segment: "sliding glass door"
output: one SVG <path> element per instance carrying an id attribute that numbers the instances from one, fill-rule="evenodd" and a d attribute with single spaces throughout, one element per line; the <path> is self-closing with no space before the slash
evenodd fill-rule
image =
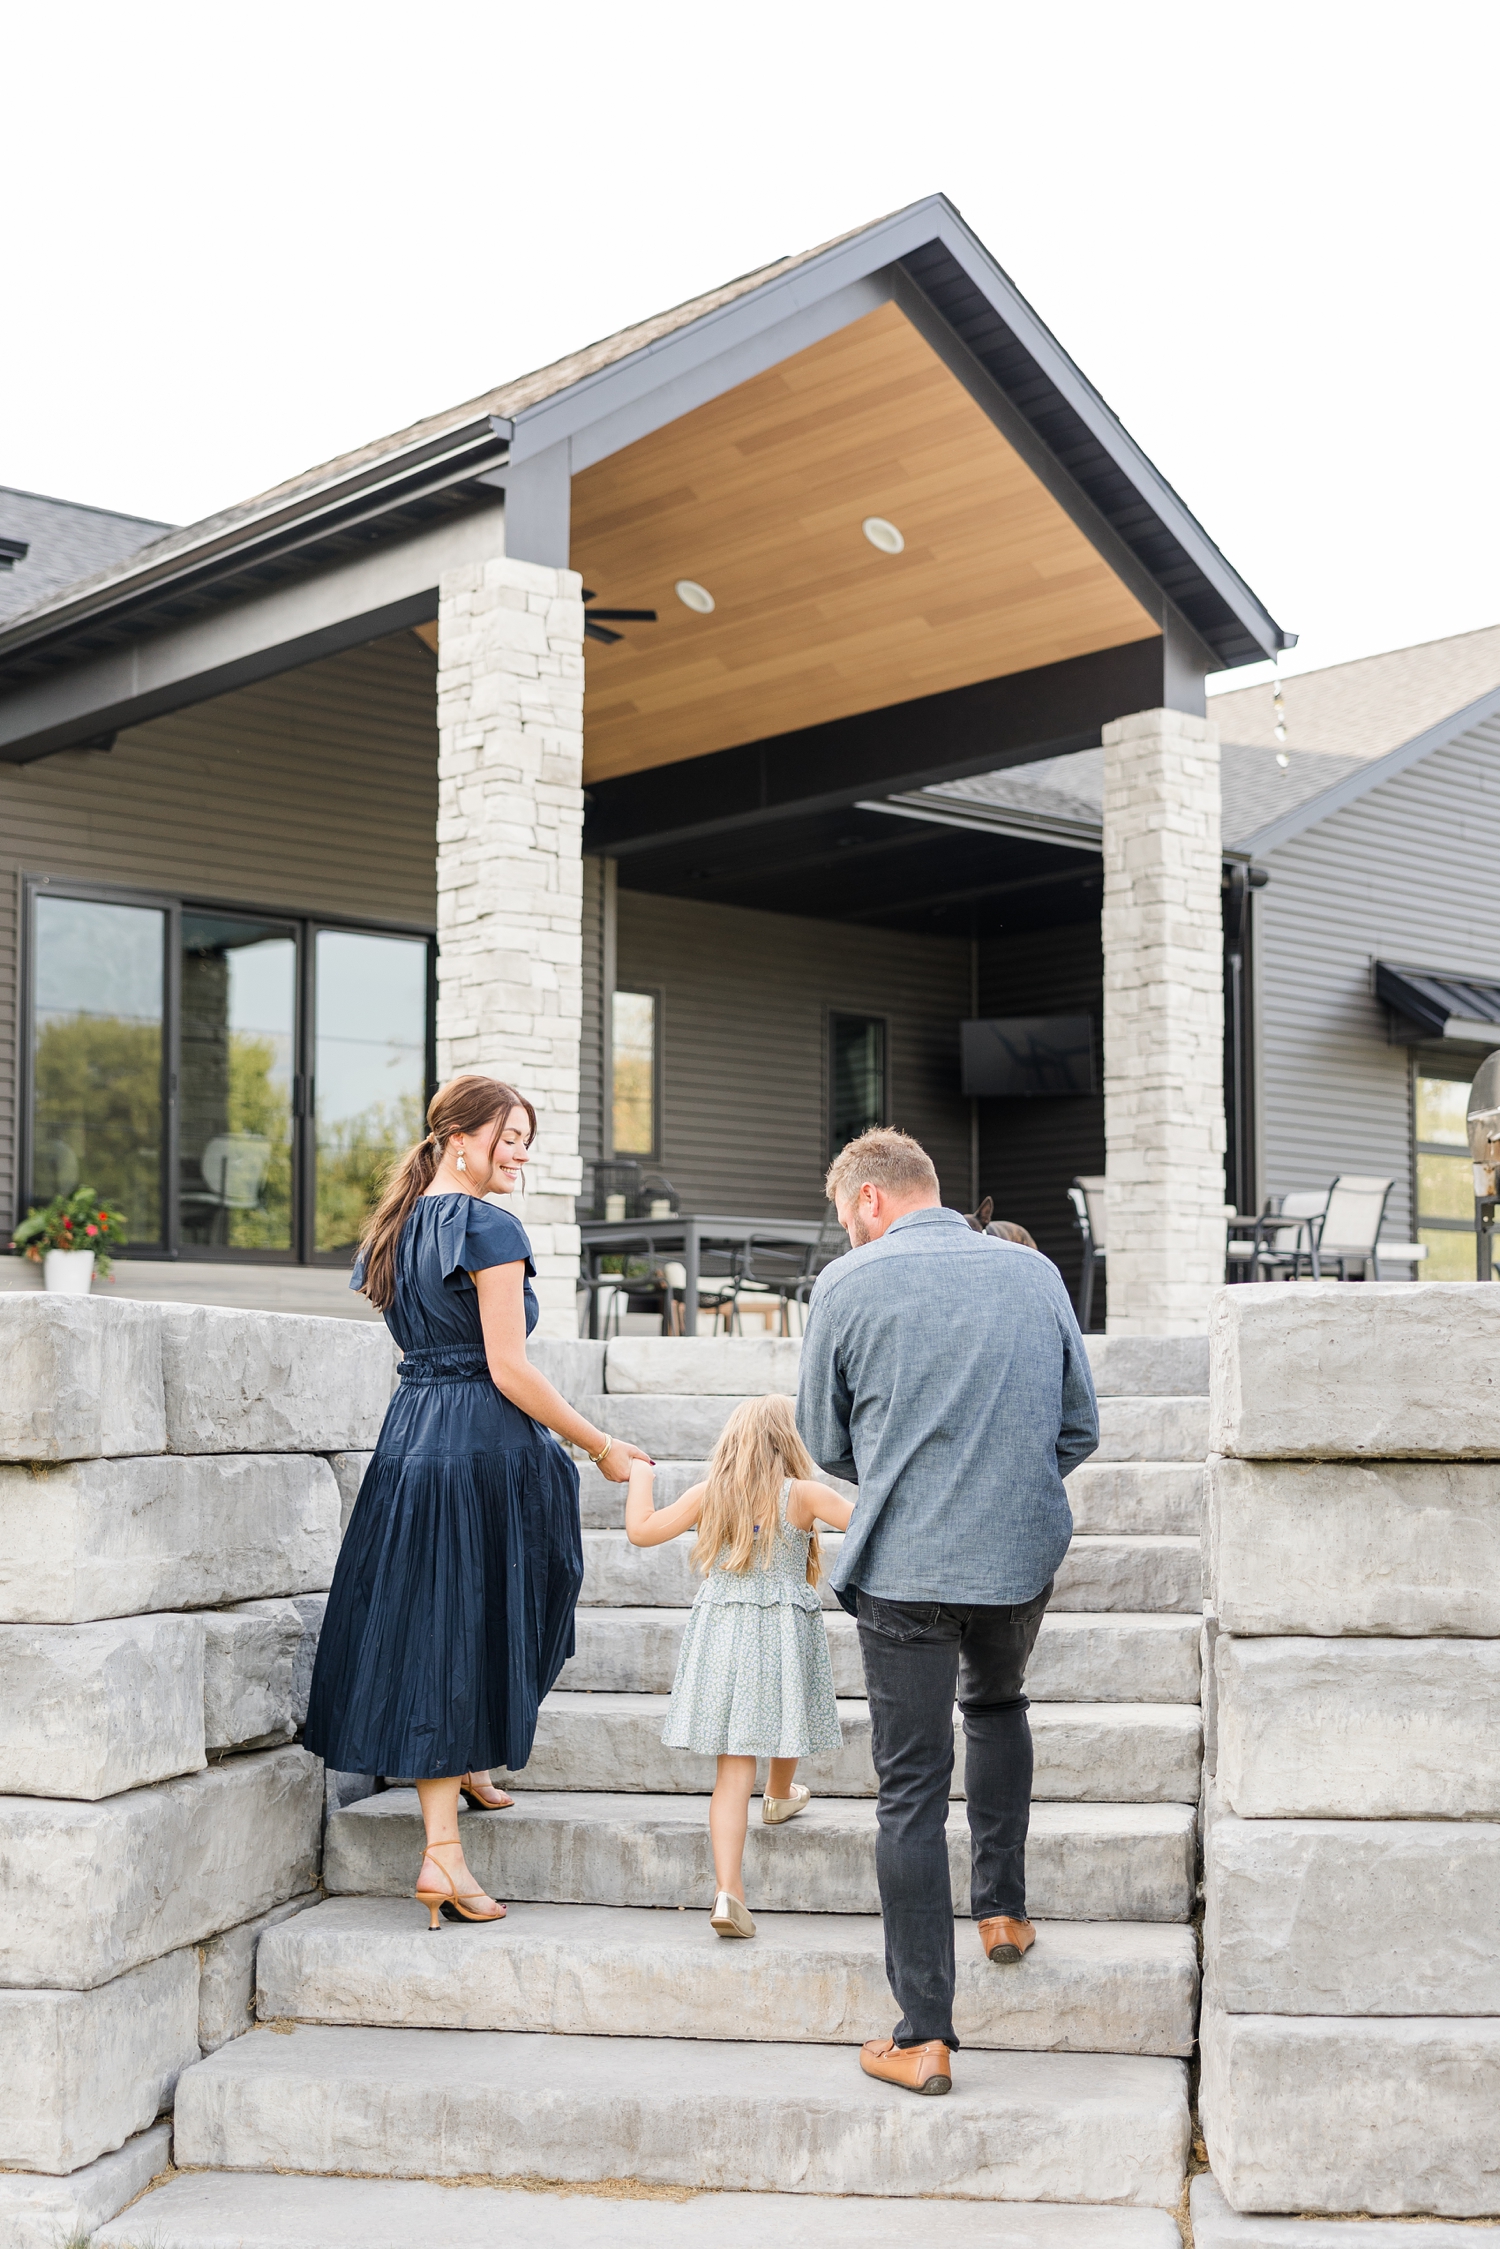
<path id="1" fill-rule="evenodd" d="M 427 1086 L 428 946 L 420 940 L 326 928 L 316 931 L 314 952 L 316 1029 L 314 1062 L 315 1174 L 313 1233 L 317 1252 L 330 1253 L 352 1246 L 396 1155 L 423 1135 Z"/>
<path id="2" fill-rule="evenodd" d="M 178 1145 L 178 1204 L 181 1244 L 203 1247 L 289 1251 L 294 1247 L 292 1186 L 297 1022 L 297 939 L 294 927 L 186 908 L 180 918 L 180 1043 Z"/>

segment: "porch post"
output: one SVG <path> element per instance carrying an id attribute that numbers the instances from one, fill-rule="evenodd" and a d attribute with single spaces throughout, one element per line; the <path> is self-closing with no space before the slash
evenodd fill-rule
<path id="1" fill-rule="evenodd" d="M 440 581 L 438 699 L 440 797 L 437 835 L 438 961 L 437 1043 L 439 1076 L 473 1069 L 505 1078 L 536 1103 L 539 1137 L 516 1208 L 533 1241 L 543 1335 L 574 1336 L 579 1244 L 574 1201 L 581 1188 L 578 1133 L 582 999 L 582 715 L 584 676 L 581 581 L 576 572 L 508 558 L 495 558 L 449 571 Z"/>
<path id="2" fill-rule="evenodd" d="M 1218 733 L 1212 722 L 1173 710 L 1156 708 L 1104 726 L 1103 897 L 1104 1013 L 1103 1029 L 1107 1200 L 1107 1327 L 1110 1333 L 1166 1335 L 1206 1331 L 1210 1294 L 1223 1280 L 1225 1228 L 1220 802 Z"/>

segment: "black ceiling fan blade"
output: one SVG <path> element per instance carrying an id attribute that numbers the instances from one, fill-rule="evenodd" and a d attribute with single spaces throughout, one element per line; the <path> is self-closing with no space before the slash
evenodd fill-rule
<path id="1" fill-rule="evenodd" d="M 581 592 L 581 598 L 584 603 L 592 602 L 595 598 L 594 590 L 585 588 Z"/>
<path id="2" fill-rule="evenodd" d="M 586 638 L 605 644 L 612 644 L 620 642 L 624 636 L 601 625 L 586 617 L 584 625 L 584 634 Z"/>
<path id="3" fill-rule="evenodd" d="M 596 608 L 585 613 L 595 619 L 615 621 L 658 621 L 658 613 L 653 610 L 613 608 Z"/>

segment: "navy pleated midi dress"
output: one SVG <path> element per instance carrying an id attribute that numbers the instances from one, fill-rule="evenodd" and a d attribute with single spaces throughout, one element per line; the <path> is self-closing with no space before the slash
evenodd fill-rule
<path id="1" fill-rule="evenodd" d="M 422 1779 L 527 1765 L 540 1703 L 574 1649 L 574 1611 L 583 1578 L 578 1473 L 558 1439 L 505 1398 L 492 1381 L 485 1358 L 474 1271 L 523 1260 L 527 1333 L 538 1320 L 529 1238 L 508 1211 L 457 1192 L 418 1199 L 397 1244 L 395 1295 L 384 1319 L 404 1353 L 399 1380 L 343 1540 L 320 1638 L 305 1730 L 305 1744 L 335 1770 Z"/>

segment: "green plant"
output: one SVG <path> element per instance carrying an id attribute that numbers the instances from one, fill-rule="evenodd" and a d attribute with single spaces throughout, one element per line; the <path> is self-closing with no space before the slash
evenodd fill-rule
<path id="1" fill-rule="evenodd" d="M 125 1213 L 100 1200 L 92 1186 L 83 1185 L 67 1196 L 57 1196 L 44 1206 L 31 1208 L 23 1221 L 16 1227 L 11 1245 L 39 1264 L 48 1250 L 93 1250 L 97 1275 L 107 1277 L 111 1269 L 111 1251 L 124 1246 L 127 1238 Z"/>

